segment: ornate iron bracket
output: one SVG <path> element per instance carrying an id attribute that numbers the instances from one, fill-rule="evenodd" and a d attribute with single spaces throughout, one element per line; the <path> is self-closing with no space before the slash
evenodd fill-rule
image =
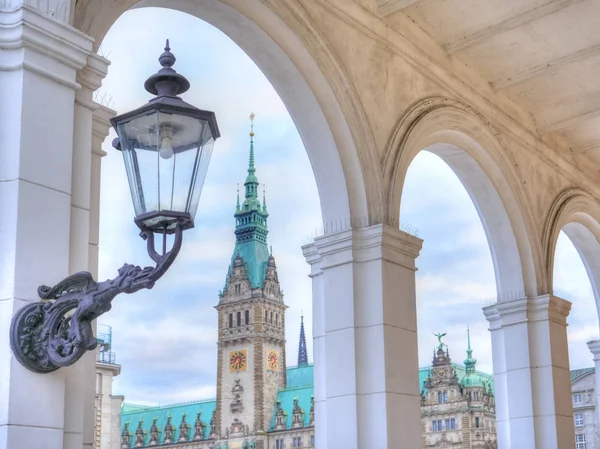
<path id="1" fill-rule="evenodd" d="M 120 293 L 132 294 L 142 289 L 152 289 L 155 283 L 169 268 L 177 256 L 181 247 L 183 230 L 190 227 L 190 218 L 182 217 L 175 226 L 173 246 L 170 251 L 166 251 L 167 232 L 163 232 L 162 253 L 157 253 L 154 240 L 154 231 L 148 228 L 142 228 L 140 235 L 147 243 L 147 252 L 157 266 L 141 268 L 135 265 L 125 264 L 118 271 L 116 278 L 97 283 L 89 272 L 81 272 L 73 274 L 52 287 L 43 285 L 38 288 L 38 293 L 42 301 L 29 304 L 19 310 L 12 320 L 10 332 L 10 340 L 12 351 L 23 366 L 36 373 L 48 373 L 75 363 L 89 350 L 94 350 L 98 343 L 92 332 L 92 321 L 111 309 L 111 301 Z"/>

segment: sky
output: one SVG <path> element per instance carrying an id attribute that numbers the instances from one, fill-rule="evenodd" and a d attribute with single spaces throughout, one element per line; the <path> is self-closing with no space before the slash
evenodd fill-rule
<path id="1" fill-rule="evenodd" d="M 164 404 L 214 397 L 216 380 L 216 306 L 234 247 L 234 214 L 237 184 L 243 184 L 248 162 L 250 112 L 255 112 L 256 175 L 265 188 L 269 212 L 269 235 L 288 309 L 286 313 L 287 358 L 290 365 L 296 362 L 300 316 L 304 315 L 309 356 L 312 361 L 311 285 L 301 246 L 310 242 L 321 226 L 320 204 L 312 169 L 298 133 L 284 105 L 262 72 L 236 44 L 214 27 L 194 17 L 171 10 L 150 8 L 128 11 L 113 25 L 99 51 L 113 63 L 96 99 L 120 113 L 139 107 L 151 98 L 143 88 L 144 80 L 160 68 L 157 60 L 168 37 L 177 61 L 174 68 L 189 79 L 192 88 L 183 96 L 187 102 L 216 113 L 222 137 L 217 140 L 196 217 L 194 229 L 186 231 L 180 256 L 154 289 L 116 298 L 112 309 L 98 321 L 113 328 L 113 350 L 123 371 L 115 380 L 113 394 L 123 394 L 127 403 Z M 436 340 L 432 333 L 445 332 L 452 359 L 459 363 L 465 358 L 467 325 L 470 329 L 478 369 L 492 373 L 490 335 L 481 308 L 493 302 L 496 291 L 492 261 L 483 228 L 467 192 L 449 167 L 434 154 L 421 152 L 409 168 L 402 200 L 401 222 L 412 227 L 425 242 L 417 263 L 417 298 L 420 366 L 429 365 Z M 122 263 L 150 264 L 133 219 L 133 210 L 122 158 L 110 145 L 115 136 L 113 130 L 105 142 L 102 172 L 99 279 L 113 278 Z M 556 249 L 555 286 L 560 295 L 574 303 L 568 323 L 571 368 L 591 366 L 593 362 L 584 342 L 597 337 L 598 323 L 590 284 L 578 253 L 565 235 L 561 235 Z"/>

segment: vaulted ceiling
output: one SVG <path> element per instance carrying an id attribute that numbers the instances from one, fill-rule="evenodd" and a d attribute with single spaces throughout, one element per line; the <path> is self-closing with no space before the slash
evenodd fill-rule
<path id="1" fill-rule="evenodd" d="M 568 152 L 588 155 L 600 162 L 600 0 L 378 0 L 379 14 L 392 23 L 394 14 L 405 14 L 436 41 L 445 51 L 476 71 L 490 83 L 494 89 L 505 94 L 531 113 L 536 123 L 539 134 L 557 133 L 568 142 Z"/>

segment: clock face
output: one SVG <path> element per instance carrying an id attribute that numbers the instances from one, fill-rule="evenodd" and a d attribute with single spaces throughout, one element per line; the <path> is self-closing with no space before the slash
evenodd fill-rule
<path id="1" fill-rule="evenodd" d="M 439 377 L 443 377 L 445 375 L 445 371 L 444 370 L 440 370 L 439 372 L 438 370 L 438 375 Z"/>
<path id="2" fill-rule="evenodd" d="M 275 371 L 278 371 L 279 365 L 279 357 L 278 352 L 273 350 L 269 350 L 267 354 L 267 363 L 268 369 Z"/>
<path id="3" fill-rule="evenodd" d="M 229 372 L 242 371 L 247 368 L 247 350 L 242 350 L 229 353 Z"/>

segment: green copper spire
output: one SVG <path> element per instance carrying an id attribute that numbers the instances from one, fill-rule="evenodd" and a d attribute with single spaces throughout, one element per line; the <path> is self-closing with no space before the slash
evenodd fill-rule
<path id="1" fill-rule="evenodd" d="M 236 209 L 236 213 L 240 212 L 240 205 L 239 188 L 239 184 L 238 182 L 237 189 L 237 198 Z"/>
<path id="2" fill-rule="evenodd" d="M 251 120 L 250 143 L 250 151 L 248 173 L 245 183 L 245 201 L 240 206 L 239 199 L 239 187 L 238 191 L 238 199 L 234 216 L 236 221 L 235 233 L 236 237 L 236 248 L 232 257 L 231 267 L 237 255 L 243 259 L 252 288 L 262 288 L 269 255 L 269 250 L 267 244 L 267 236 L 268 232 L 267 223 L 268 214 L 265 205 L 261 206 L 258 196 L 258 188 L 259 184 L 256 174 L 254 148 L 254 114 L 249 115 Z"/>
<path id="3" fill-rule="evenodd" d="M 250 116 L 251 123 L 250 140 L 250 149 L 249 160 L 248 173 L 245 184 L 246 188 L 246 194 L 245 196 L 247 200 L 251 198 L 257 201 L 258 187 L 258 181 L 255 175 L 256 169 L 255 169 L 254 146 L 253 137 L 254 139 L 254 113 L 251 113 Z"/>
<path id="4" fill-rule="evenodd" d="M 266 189 L 264 185 L 263 186 L 263 199 L 262 210 L 265 214 L 267 212 L 266 195 Z"/>
<path id="5" fill-rule="evenodd" d="M 467 373 L 475 372 L 475 368 L 477 360 L 472 357 L 472 352 L 470 338 L 470 331 L 469 327 L 467 328 L 468 340 L 467 358 L 464 362 L 465 368 Z"/>

